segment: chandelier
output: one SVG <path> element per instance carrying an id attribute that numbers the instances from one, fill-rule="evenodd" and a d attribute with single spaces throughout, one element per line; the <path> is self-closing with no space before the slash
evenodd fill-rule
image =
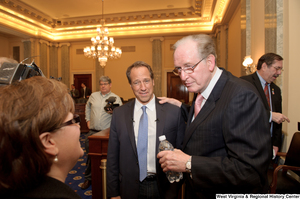
<path id="1" fill-rule="evenodd" d="M 92 46 L 88 46 L 84 48 L 84 55 L 89 58 L 98 58 L 101 67 L 104 68 L 108 59 L 117 59 L 121 57 L 122 51 L 120 48 L 116 48 L 114 45 L 114 41 L 113 37 L 108 37 L 109 32 L 107 27 L 106 29 L 105 25 L 105 21 L 103 18 L 103 1 L 105 0 L 102 0 L 102 13 L 101 26 L 97 27 L 97 36 L 91 38 Z"/>

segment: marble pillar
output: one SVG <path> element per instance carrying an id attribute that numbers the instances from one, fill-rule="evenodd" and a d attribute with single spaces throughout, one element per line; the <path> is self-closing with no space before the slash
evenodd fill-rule
<path id="1" fill-rule="evenodd" d="M 161 87 L 162 83 L 162 43 L 164 40 L 164 38 L 162 37 L 154 37 L 149 40 L 152 42 L 152 68 L 154 75 L 154 80 L 155 84 L 154 89 L 154 93 L 158 98 L 158 96 L 162 96 L 162 91 Z"/>
<path id="2" fill-rule="evenodd" d="M 95 59 L 95 64 L 96 70 L 95 68 L 96 74 L 96 86 L 97 84 L 96 89 L 96 91 L 100 91 L 99 82 L 100 77 L 105 75 L 105 71 L 103 67 L 101 67 L 99 62 L 98 59 Z"/>
<path id="3" fill-rule="evenodd" d="M 50 44 L 49 55 L 49 75 L 55 78 L 59 78 L 58 75 L 58 44 L 52 43 Z"/>
<path id="4" fill-rule="evenodd" d="M 48 52 L 49 42 L 44 40 L 39 40 L 40 46 L 40 66 L 39 66 L 43 73 L 46 77 L 49 77 L 48 70 Z"/>
<path id="5" fill-rule="evenodd" d="M 62 82 L 67 85 L 69 86 L 71 84 L 70 81 L 70 43 L 61 43 L 60 42 L 59 47 L 61 47 L 61 68 Z"/>

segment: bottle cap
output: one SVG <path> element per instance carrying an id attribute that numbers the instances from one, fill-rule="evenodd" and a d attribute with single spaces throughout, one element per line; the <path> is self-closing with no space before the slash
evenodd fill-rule
<path id="1" fill-rule="evenodd" d="M 163 135 L 159 137 L 159 141 L 161 141 L 166 140 L 166 139 L 165 135 Z"/>

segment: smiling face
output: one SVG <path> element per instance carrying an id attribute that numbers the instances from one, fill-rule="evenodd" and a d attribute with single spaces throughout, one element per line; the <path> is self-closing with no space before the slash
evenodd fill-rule
<path id="1" fill-rule="evenodd" d="M 143 66 L 139 66 L 141 67 L 135 67 L 131 69 L 130 77 L 131 79 L 131 87 L 138 101 L 145 105 L 146 104 L 153 98 L 153 93 L 154 81 L 155 80 L 151 79 L 149 70 L 145 67 Z"/>
<path id="2" fill-rule="evenodd" d="M 189 92 L 199 93 L 198 92 L 202 93 L 207 87 L 214 73 L 215 63 L 215 57 L 210 54 L 205 59 L 195 66 L 194 71 L 193 73 L 188 74 L 183 71 L 179 75 L 183 83 L 187 88 Z M 200 60 L 205 57 L 199 57 L 196 42 L 190 40 L 182 44 L 177 47 L 174 53 L 174 66 L 183 68 L 190 67 L 194 66 Z"/>

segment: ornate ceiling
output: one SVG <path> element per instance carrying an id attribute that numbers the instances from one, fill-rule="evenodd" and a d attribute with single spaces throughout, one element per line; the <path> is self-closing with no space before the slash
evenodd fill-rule
<path id="1" fill-rule="evenodd" d="M 109 28 L 110 36 L 117 38 L 153 36 L 178 35 L 183 35 L 197 33 L 212 33 L 218 25 L 228 23 L 240 0 L 153 0 L 149 1 L 145 0 L 103 0 L 63 0 L 0 0 L 0 32 L 5 35 L 12 35 L 25 38 L 36 37 L 54 41 L 86 40 L 96 35 L 96 27 L 101 24 L 101 19 L 105 18 L 105 25 Z"/>

